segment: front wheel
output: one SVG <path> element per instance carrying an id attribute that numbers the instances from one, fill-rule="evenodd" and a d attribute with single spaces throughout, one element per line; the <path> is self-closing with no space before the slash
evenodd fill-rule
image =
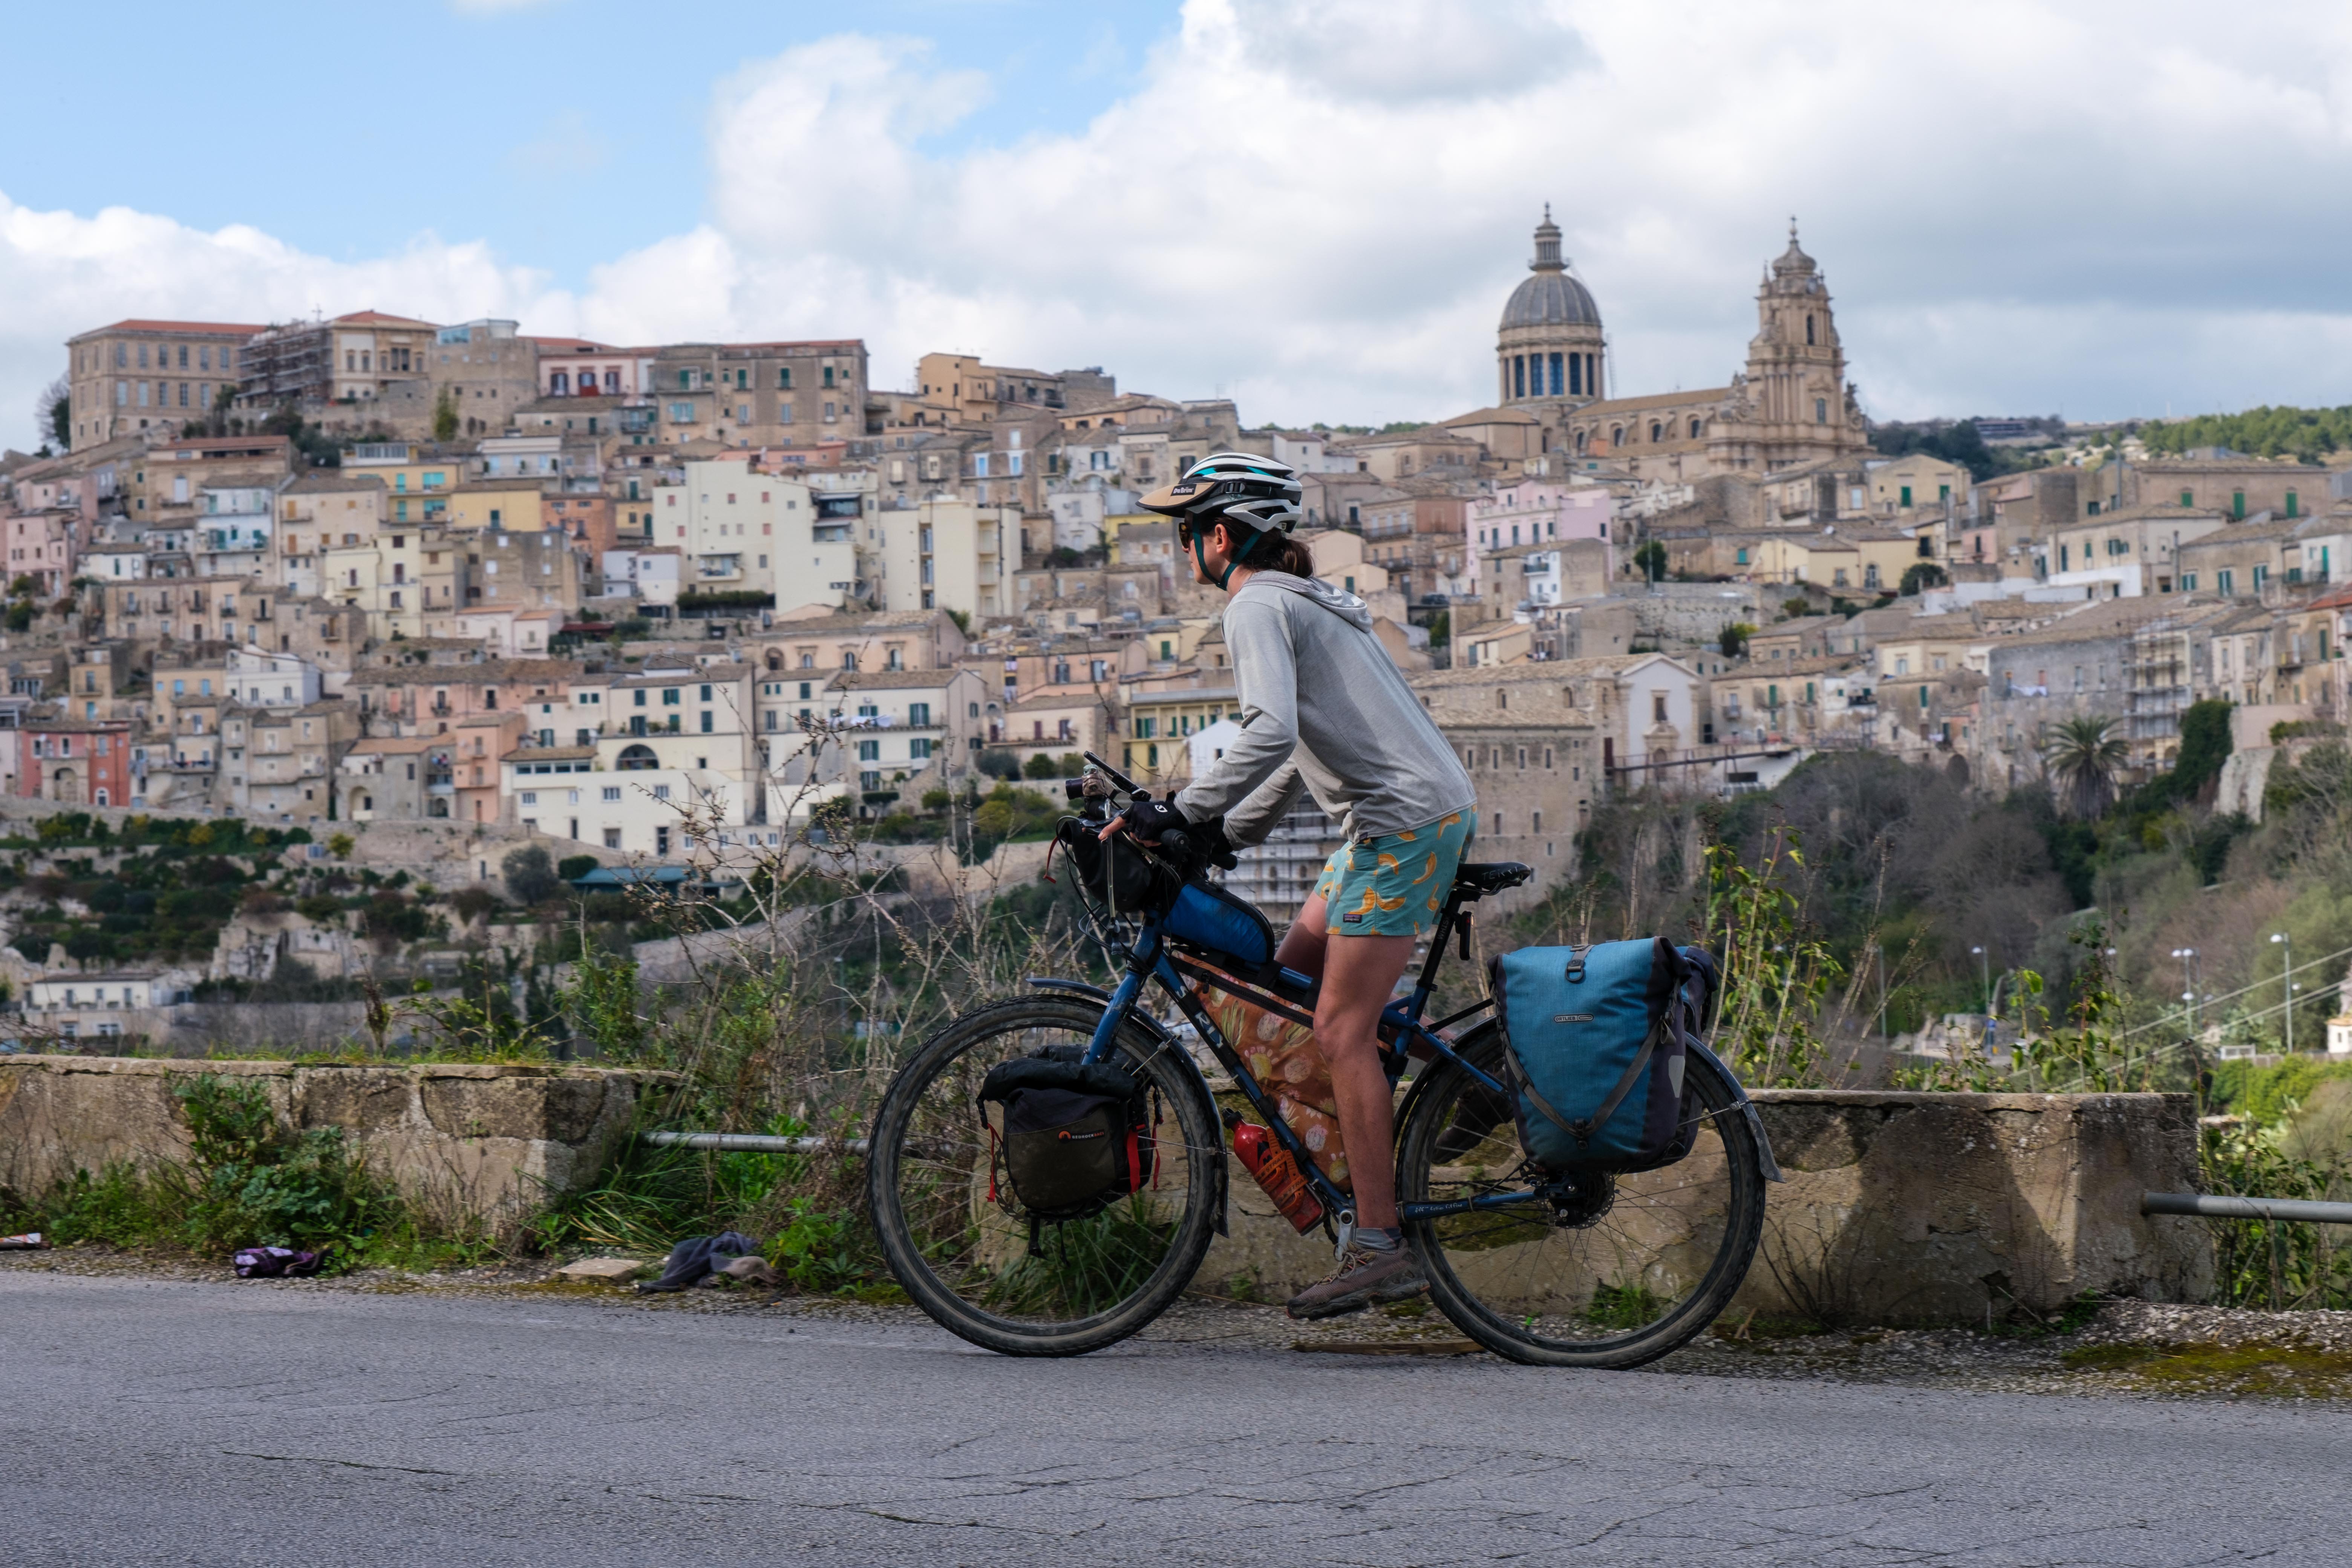
<path id="1" fill-rule="evenodd" d="M 875 1118 L 868 1159 L 868 1196 L 879 1242 L 892 1273 L 926 1312 L 948 1330 L 982 1347 L 1013 1355 L 1075 1355 L 1104 1347 L 1138 1331 L 1169 1306 L 1191 1280 L 1213 1238 L 1223 1149 L 1213 1102 L 1182 1049 L 1131 1024 L 1116 1041 L 1115 1060 L 1146 1084 L 1153 1119 L 1154 1174 L 1145 1186 L 1082 1218 L 1045 1221 L 1027 1213 L 1003 1175 L 976 1097 L 990 1068 L 1047 1047 L 1086 1047 L 1102 1016 L 1101 1005 L 1075 999 L 1029 996 L 989 1006 L 952 1021 L 919 1047 L 893 1081 Z"/>
<path id="2" fill-rule="evenodd" d="M 1752 1131 L 1731 1093 L 1713 1074 L 1695 1069 L 1685 1110 L 1700 1121 L 1690 1154 L 1672 1166 L 1626 1175 L 1581 1175 L 1524 1201 L 1407 1224 L 1408 1236 L 1422 1249 L 1437 1304 L 1465 1334 L 1496 1353 L 1526 1363 L 1622 1369 L 1663 1357 L 1703 1331 L 1738 1289 L 1758 1247 L 1765 1203 L 1762 1167 Z M 1459 1066 L 1444 1062 L 1419 1085 L 1406 1107 L 1399 1143 L 1399 1194 L 1404 1203 L 1440 1203 L 1527 1190 L 1544 1179 L 1528 1165 L 1507 1100 Z M 1490 1026 L 1464 1040 L 1461 1057 L 1499 1081 L 1505 1046 L 1500 1032 Z"/>

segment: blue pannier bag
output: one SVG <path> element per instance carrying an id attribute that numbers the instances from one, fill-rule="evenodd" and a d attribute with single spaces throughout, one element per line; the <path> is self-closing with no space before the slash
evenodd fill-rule
<path id="1" fill-rule="evenodd" d="M 1551 1171 L 1639 1171 L 1670 1163 L 1687 1154 L 1696 1131 L 1696 1107 L 1685 1107 L 1686 1046 L 1712 1007 L 1716 972 L 1711 955 L 1654 938 L 1578 946 L 1525 948 L 1491 961 L 1490 982 L 1506 1041 L 1505 1071 L 1522 1146 L 1538 1165 Z"/>

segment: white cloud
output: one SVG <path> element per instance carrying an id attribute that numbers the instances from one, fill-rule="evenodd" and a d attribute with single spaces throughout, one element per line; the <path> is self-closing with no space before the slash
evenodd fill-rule
<path id="1" fill-rule="evenodd" d="M 206 233 L 159 216 L 112 207 L 90 216 L 28 210 L 0 194 L 0 445 L 23 439 L 37 391 L 65 368 L 62 342 L 74 333 L 126 317 L 268 321 L 373 307 L 447 321 L 495 314 L 528 320 L 540 331 L 566 331 L 576 312 L 570 298 L 548 288 L 542 273 L 499 262 L 480 244 L 448 244 L 426 235 L 395 256 L 344 264 L 305 253 L 249 227 L 235 226 Z"/>
<path id="2" fill-rule="evenodd" d="M 1445 415 L 1489 396 L 1493 324 L 1547 199 L 1607 320 L 1622 390 L 1717 384 L 1742 361 L 1757 276 L 1794 211 L 1834 290 L 1853 373 L 1879 415 L 2061 408 L 2080 416 L 2261 401 L 2343 402 L 2336 350 L 2352 341 L 2338 279 L 2352 220 L 2334 196 L 2352 173 L 2352 11 L 2305 2 L 2242 12 L 2223 28 L 2190 5 L 2006 0 L 1934 9 L 1825 0 L 1601 5 L 1598 0 L 1190 0 L 1179 30 L 1143 57 L 1130 90 L 1080 129 L 948 153 L 940 137 L 986 99 L 989 84 L 912 41 L 840 35 L 751 64 L 716 86 L 710 113 L 707 222 L 597 267 L 576 301 L 482 248 L 425 239 L 400 256 L 354 267 L 323 261 L 242 229 L 205 235 L 141 214 L 38 215 L 0 205 L 0 395 L 28 405 L 68 331 L 131 313 L 276 314 L 376 303 L 455 318 L 496 311 L 609 338 L 862 335 L 883 378 L 898 381 L 925 349 L 951 346 L 1046 368 L 1102 363 L 1129 384 L 1195 396 L 1223 386 L 1253 418 L 1363 420 Z"/>
<path id="3" fill-rule="evenodd" d="M 1252 417 L 1366 419 L 1446 414 L 1488 395 L 1494 318 L 1521 269 L 1540 203 L 1550 200 L 1606 318 L 1627 392 L 1720 384 L 1743 359 L 1756 278 L 1795 211 L 1838 296 L 1853 373 L 1880 415 L 2063 406 L 2083 415 L 2160 409 L 2167 398 L 2341 400 L 2320 347 L 2339 331 L 2336 278 L 2347 222 L 2322 197 L 2352 173 L 2352 18 L 2316 6 L 2244 18 L 2217 39 L 2191 8 L 1996 1 L 1959 15 L 1856 3 L 1399 5 L 1391 0 L 1191 0 L 1180 33 L 1153 50 L 1132 91 L 1080 131 L 935 159 L 924 140 L 976 100 L 977 88 L 907 45 L 836 37 L 743 70 L 714 110 L 711 210 L 736 284 L 705 316 L 743 330 L 861 332 L 886 376 L 945 342 L 1018 363 L 1108 363 L 1128 383 L 1183 394 L 1234 389 Z M 635 258 L 598 277 L 598 308 L 614 309 Z"/>

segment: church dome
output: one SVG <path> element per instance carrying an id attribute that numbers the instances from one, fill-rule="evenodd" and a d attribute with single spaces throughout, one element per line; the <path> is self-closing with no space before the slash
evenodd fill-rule
<path id="1" fill-rule="evenodd" d="M 1498 330 L 1558 326 L 1601 327 L 1601 318 L 1594 300 L 1583 284 L 1570 274 L 1560 253 L 1560 230 L 1550 220 L 1548 208 L 1543 222 L 1535 231 L 1536 257 L 1529 266 L 1533 275 L 1521 282 L 1508 298 Z"/>
<path id="2" fill-rule="evenodd" d="M 1802 250 L 1798 241 L 1797 223 L 1792 216 L 1790 225 L 1790 241 L 1788 249 L 1771 264 L 1772 274 L 1780 278 L 1810 277 L 1819 271 L 1815 260 Z"/>

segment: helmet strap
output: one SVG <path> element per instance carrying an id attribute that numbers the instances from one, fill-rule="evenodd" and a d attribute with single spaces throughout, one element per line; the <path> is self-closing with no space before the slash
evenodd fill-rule
<path id="1" fill-rule="evenodd" d="M 1255 546 L 1260 536 L 1257 531 L 1238 529 L 1220 517 L 1214 525 L 1224 527 L 1230 536 L 1235 536 L 1237 542 L 1226 566 L 1214 578 L 1215 584 L 1221 591 L 1226 589 L 1232 575 Z M 1196 521 L 1192 530 L 1193 552 L 1202 576 L 1205 578 L 1212 574 L 1205 559 L 1205 536 L 1208 530 Z"/>

